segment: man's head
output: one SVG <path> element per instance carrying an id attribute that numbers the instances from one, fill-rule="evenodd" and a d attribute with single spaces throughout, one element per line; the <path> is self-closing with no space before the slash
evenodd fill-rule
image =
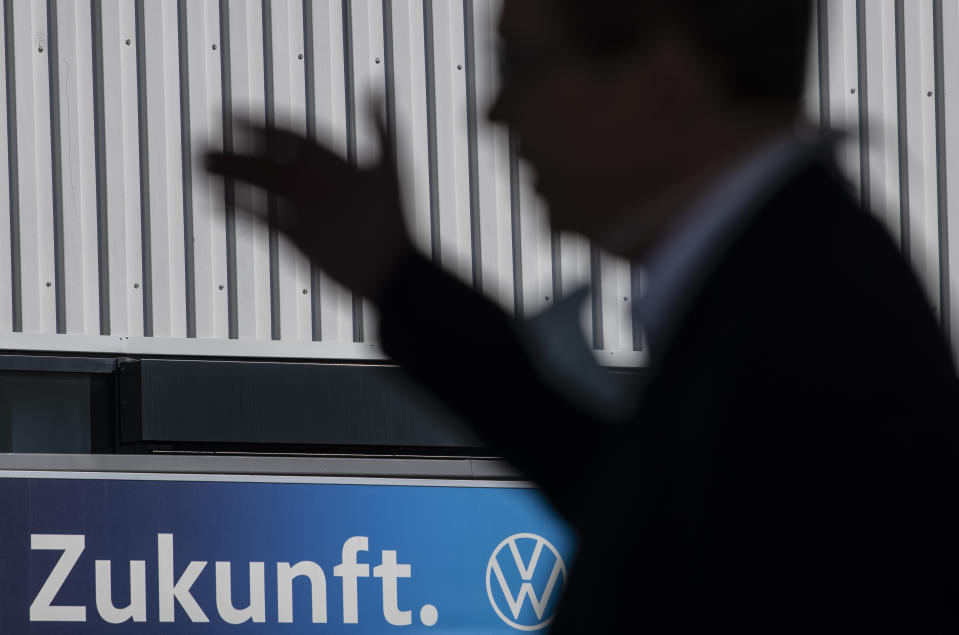
<path id="1" fill-rule="evenodd" d="M 549 202 L 553 224 L 559 229 L 578 231 L 592 238 L 615 216 L 668 194 L 702 169 L 710 167 L 752 136 L 758 138 L 795 118 L 803 86 L 810 7 L 807 0 L 506 0 L 501 21 L 503 85 L 490 117 L 508 125 L 520 140 L 520 152 L 537 171 L 537 188 Z M 664 219 L 650 217 L 645 233 L 655 242 Z"/>

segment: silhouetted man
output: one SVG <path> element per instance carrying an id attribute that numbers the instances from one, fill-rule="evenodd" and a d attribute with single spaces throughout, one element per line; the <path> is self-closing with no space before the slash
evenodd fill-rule
<path id="1" fill-rule="evenodd" d="M 580 534 L 581 546 L 553 632 L 959 632 L 956 532 L 957 398 L 955 369 L 918 283 L 881 227 L 857 205 L 830 163 L 828 144 L 804 140 L 795 133 L 810 15 L 802 0 L 507 0 L 501 22 L 503 84 L 490 116 L 515 132 L 557 229 L 577 231 L 612 252 L 649 265 L 649 292 L 635 304 L 653 350 L 649 377 L 629 415 L 604 415 L 569 397 L 528 358 L 512 319 L 415 253 L 403 225 L 388 151 L 381 166 L 362 172 L 294 134 L 262 130 L 263 151 L 253 156 L 213 155 L 211 169 L 273 190 L 289 204 L 277 220 L 281 229 L 330 274 L 375 301 L 382 311 L 382 338 L 386 350 L 539 484 Z"/>

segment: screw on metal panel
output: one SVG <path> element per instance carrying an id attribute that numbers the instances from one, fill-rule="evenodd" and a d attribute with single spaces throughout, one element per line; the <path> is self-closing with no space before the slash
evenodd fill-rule
<path id="1" fill-rule="evenodd" d="M 299 53 L 297 57 L 298 57 L 299 60 L 302 60 L 304 57 L 305 56 L 301 53 Z"/>
<path id="2" fill-rule="evenodd" d="M 131 40 L 132 39 L 128 38 L 125 40 L 125 44 L 128 46 L 132 45 L 131 44 Z"/>
<path id="3" fill-rule="evenodd" d="M 134 285 L 133 285 L 135 289 L 138 289 L 140 287 L 139 283 L 134 283 Z"/>
<path id="4" fill-rule="evenodd" d="M 222 285 L 218 285 L 218 289 L 222 291 L 223 289 L 224 291 L 224 285 L 220 284 Z"/>
<path id="5" fill-rule="evenodd" d="M 851 88 L 850 91 L 851 94 L 855 94 L 856 92 L 856 88 Z"/>
<path id="6" fill-rule="evenodd" d="M 303 295 L 307 295 L 308 294 L 308 290 L 304 288 L 302 291 Z"/>
<path id="7" fill-rule="evenodd" d="M 41 53 L 43 53 L 44 50 L 41 46 L 39 49 L 38 47 L 38 52 Z"/>
<path id="8" fill-rule="evenodd" d="M 928 91 L 927 93 L 927 97 L 932 97 L 933 95 L 933 91 Z"/>
<path id="9" fill-rule="evenodd" d="M 52 285 L 52 283 L 48 281 L 46 283 L 46 287 L 51 287 Z"/>
<path id="10" fill-rule="evenodd" d="M 456 68 L 458 69 L 456 70 L 461 70 L 463 69 L 463 65 L 462 64 L 458 64 Z"/>
<path id="11" fill-rule="evenodd" d="M 624 302 L 627 302 L 628 300 L 628 296 L 624 296 L 623 299 Z"/>
<path id="12" fill-rule="evenodd" d="M 545 300 L 548 301 L 550 300 L 550 296 L 545 296 Z"/>
<path id="13" fill-rule="evenodd" d="M 375 58 L 375 62 L 376 64 L 380 64 L 381 63 L 381 59 L 379 58 Z"/>

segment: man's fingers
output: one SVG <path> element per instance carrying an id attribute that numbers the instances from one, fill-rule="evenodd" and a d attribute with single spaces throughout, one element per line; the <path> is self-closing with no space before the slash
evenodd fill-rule
<path id="1" fill-rule="evenodd" d="M 310 139 L 300 132 L 292 129 L 274 125 L 267 126 L 262 123 L 245 118 L 236 118 L 235 125 L 246 139 L 251 152 L 266 156 L 282 165 L 287 165 L 308 162 L 313 170 L 339 171 L 349 166 L 346 159 L 330 149 Z"/>
<path id="2" fill-rule="evenodd" d="M 287 194 L 283 191 L 287 172 L 273 160 L 262 156 L 246 155 L 214 151 L 206 153 L 205 164 L 208 171 L 221 176 L 243 181 L 266 190 L 281 194 Z"/>

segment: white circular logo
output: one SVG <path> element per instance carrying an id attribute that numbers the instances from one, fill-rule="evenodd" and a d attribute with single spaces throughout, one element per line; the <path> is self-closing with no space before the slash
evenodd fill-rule
<path id="1" fill-rule="evenodd" d="M 566 566 L 557 549 L 543 537 L 529 533 L 517 533 L 503 540 L 494 550 L 489 560 L 486 575 L 486 587 L 490 603 L 496 613 L 505 623 L 518 630 L 529 631 L 539 630 L 549 625 L 554 618 L 567 577 Z"/>

